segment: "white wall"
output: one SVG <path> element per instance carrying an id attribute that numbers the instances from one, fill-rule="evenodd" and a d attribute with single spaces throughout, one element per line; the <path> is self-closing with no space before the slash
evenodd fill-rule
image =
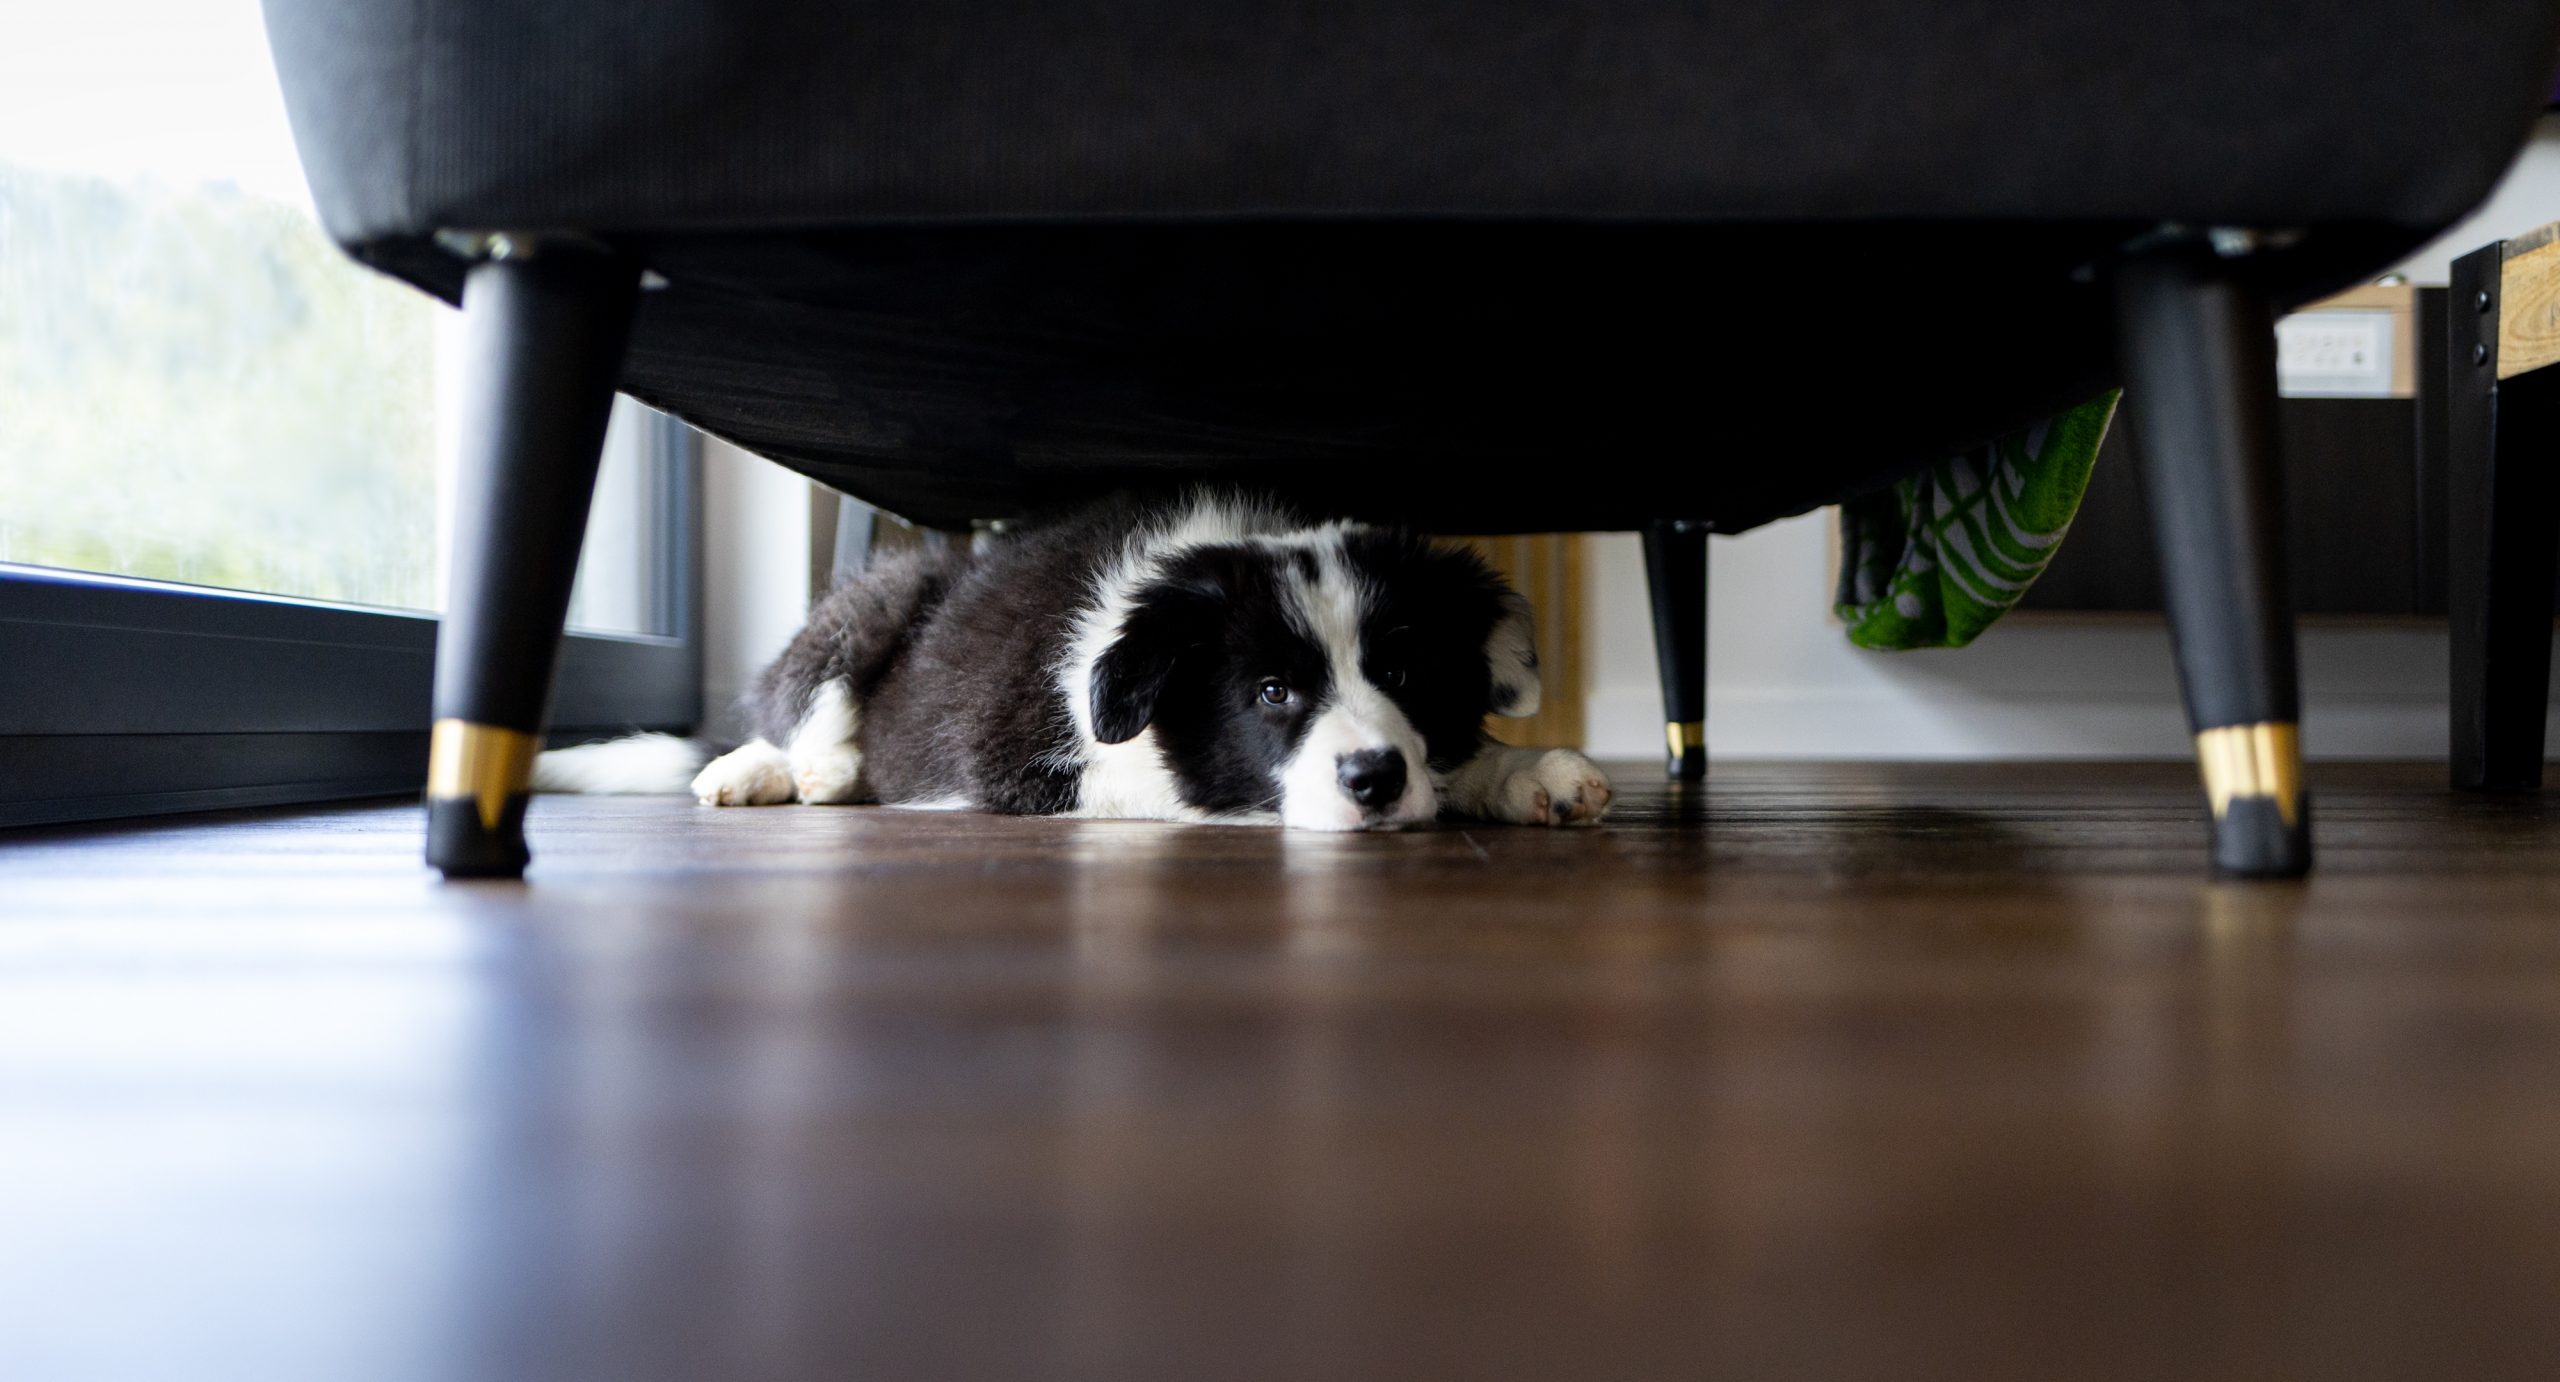
<path id="1" fill-rule="evenodd" d="M 704 532 L 703 626 L 706 730 L 714 735 L 736 737 L 740 732 L 733 706 L 758 671 L 787 644 L 806 614 L 809 594 L 809 482 L 787 469 L 720 440 L 705 437 L 703 458 Z"/>
<path id="2" fill-rule="evenodd" d="M 1826 511 L 1711 542 L 1709 753 L 1729 757 L 2183 757 L 2190 751 L 2165 630 L 2158 620 L 2012 620 L 1963 650 L 1881 654 L 1854 649 L 1827 613 L 1832 580 Z M 2447 649 L 2441 626 L 2312 624 L 2302 634 L 2306 752 L 2328 757 L 2428 757 L 2443 754 L 2447 735 Z M 1587 742 L 1596 754 L 1651 756 L 1662 751 L 1662 723 L 1639 543 L 1630 535 L 1595 538 L 1586 585 Z M 2560 219 L 2560 120 L 2546 119 L 2515 168 L 2482 210 L 2402 266 L 2416 282 L 2442 284 L 2451 259 L 2485 242 Z"/>
<path id="3" fill-rule="evenodd" d="M 1729 757 L 1981 758 L 2183 757 L 2190 751 L 2165 628 L 2156 618 L 2018 619 L 1996 627 L 1968 649 L 1883 654 L 1855 649 L 1827 614 L 1831 578 L 1825 513 L 1792 519 L 1710 545 L 1709 753 Z M 2306 751 L 2325 757 L 2427 757 L 2443 753 L 2446 740 L 2446 651 L 2443 631 L 2412 624 L 2310 624 L 2302 632 Z M 1595 538 L 1587 587 L 1588 745 L 1599 756 L 1650 756 L 1661 751 L 1662 720 L 1639 545 L 1632 535 Z"/>

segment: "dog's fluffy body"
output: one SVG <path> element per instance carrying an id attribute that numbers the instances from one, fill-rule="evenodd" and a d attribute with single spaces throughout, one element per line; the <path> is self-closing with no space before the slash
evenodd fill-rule
<path id="1" fill-rule="evenodd" d="M 979 551 L 892 554 L 831 592 L 746 698 L 753 740 L 705 765 L 680 742 L 652 735 L 541 755 L 539 790 L 628 791 L 691 789 L 707 805 L 864 802 L 1044 815 L 1253 822 L 1332 830 L 1409 826 L 1443 813 L 1546 825 L 1596 821 L 1610 799 L 1606 778 L 1579 753 L 1501 748 L 1481 731 L 1486 714 L 1532 714 L 1540 694 L 1528 606 L 1475 557 L 1399 531 L 1340 522 L 1309 524 L 1274 506 L 1220 493 L 1163 504 L 1122 500 L 981 544 Z"/>

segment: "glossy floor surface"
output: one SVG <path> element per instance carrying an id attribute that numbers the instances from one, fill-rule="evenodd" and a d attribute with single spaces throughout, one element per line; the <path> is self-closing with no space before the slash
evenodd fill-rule
<path id="1" fill-rule="evenodd" d="M 373 805 L 0 835 L 0 1378 L 37 1379 L 1926 1377 L 1955 1379 L 2548 1377 L 2560 1372 L 2560 814 L 2533 800 L 2457 799 L 2431 767 L 2315 771 L 2323 871 L 2307 886 L 2207 884 L 2193 780 L 2177 766 L 1719 767 L 1701 790 L 1666 793 L 1649 765 L 1624 768 L 1620 811 L 1599 831 L 1463 828 L 1369 838 L 822 808 L 710 811 L 671 801 L 540 801 L 531 883 L 441 886 L 420 868 L 415 807 Z"/>

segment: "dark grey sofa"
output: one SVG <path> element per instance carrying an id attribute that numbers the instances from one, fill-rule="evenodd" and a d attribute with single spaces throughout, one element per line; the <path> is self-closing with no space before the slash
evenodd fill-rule
<path id="1" fill-rule="evenodd" d="M 330 232 L 363 261 L 464 305 L 480 344 L 457 581 L 439 661 L 430 856 L 451 874 L 521 870 L 522 771 L 538 731 L 606 400 L 617 387 L 864 498 L 931 524 L 1004 516 L 1114 486 L 1237 479 L 1324 507 L 1446 530 L 1648 528 L 1667 580 L 1686 580 L 1707 529 L 1733 530 L 1886 484 L 1912 467 L 2124 382 L 2146 449 L 2184 675 L 2225 870 L 2295 874 L 2310 860 L 2271 439 L 2269 314 L 2374 272 L 2476 203 L 2507 163 L 2550 85 L 2560 9 L 2508 0 L 2444 10 L 2401 0 L 2008 7 L 1901 0 L 1594 5 L 1430 0 L 1240 7 L 1111 0 L 1095 4 L 266 0 L 270 31 L 310 180 Z M 1665 677 L 1676 722 L 1695 701 L 1686 650 Z"/>

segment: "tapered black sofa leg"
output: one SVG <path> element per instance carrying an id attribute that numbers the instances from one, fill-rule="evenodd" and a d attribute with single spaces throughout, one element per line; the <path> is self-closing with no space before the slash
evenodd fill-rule
<path id="1" fill-rule="evenodd" d="M 467 347 L 451 579 L 437 643 L 427 804 L 427 860 L 449 878 L 519 876 L 529 860 L 523 829 L 531 765 L 545 721 L 562 631 L 638 282 L 634 265 L 583 244 L 501 239 L 468 274 L 463 301 Z"/>
<path id="2" fill-rule="evenodd" d="M 1666 715 L 1667 771 L 1672 780 L 1695 781 L 1705 776 L 1707 530 L 1703 522 L 1659 521 L 1646 525 L 1643 535 L 1658 664 Z"/>
<path id="3" fill-rule="evenodd" d="M 2222 259 L 2201 247 L 2173 246 L 2137 256 L 2120 266 L 2115 281 L 2119 353 L 2148 489 L 2181 680 L 2210 813 L 2213 864 L 2220 873 L 2253 877 L 2299 877 L 2311 866 L 2310 805 L 2301 783 L 2295 636 L 2283 536 L 2285 517 L 2275 421 L 2276 389 L 2272 307 L 2242 276 L 2246 263 Z"/>
<path id="4" fill-rule="evenodd" d="M 2555 554 L 2560 554 L 2560 366 L 2501 358 L 2501 314 L 2545 305 L 2507 302 L 2501 278 L 2509 247 L 2499 242 L 2455 261 L 2451 278 L 2446 369 L 2447 599 L 2451 638 L 2451 768 L 2454 785 L 2463 789 L 2529 791 L 2542 786 L 2554 614 Z"/>

